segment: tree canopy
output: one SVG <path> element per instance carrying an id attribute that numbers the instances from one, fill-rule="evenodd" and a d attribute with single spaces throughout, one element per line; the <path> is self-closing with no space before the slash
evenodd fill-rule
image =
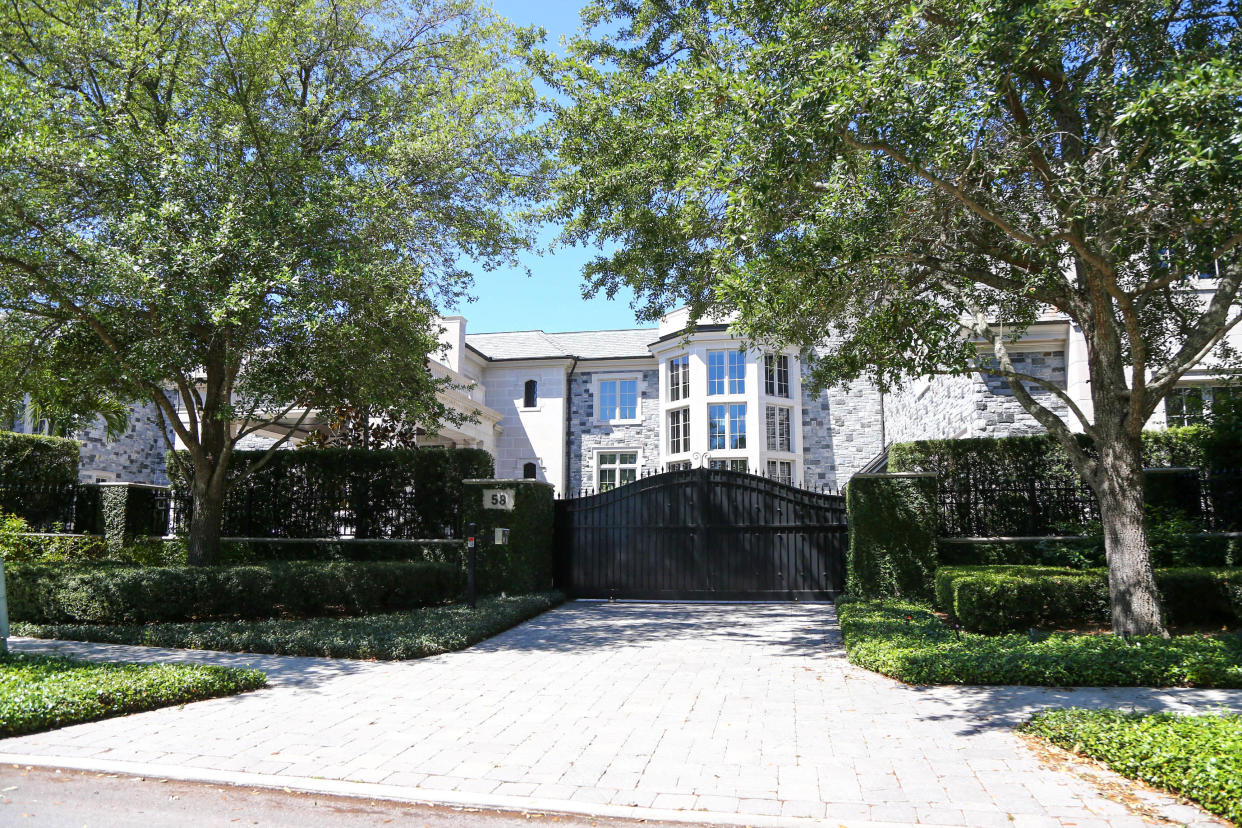
<path id="1" fill-rule="evenodd" d="M 835 346 L 812 365 L 821 383 L 867 376 L 885 389 L 912 375 L 971 371 L 987 356 L 1026 409 L 1061 441 L 1110 514 L 1125 501 L 1137 561 L 1147 558 L 1141 523 L 1140 430 L 1177 381 L 1205 356 L 1231 357 L 1225 338 L 1242 316 L 1236 300 L 1242 279 L 1242 52 L 1237 3 L 1196 0 L 1110 0 L 763 2 L 756 0 L 595 0 L 584 13 L 594 31 L 577 39 L 570 59 L 550 72 L 573 102 L 559 113 L 561 152 L 571 171 L 557 184 L 567 241 L 609 241 L 617 250 L 587 266 L 588 291 L 634 287 L 649 317 L 684 302 L 698 315 L 738 311 L 737 329 L 757 343 L 819 345 L 832 334 Z M 1050 310 L 1070 317 L 1086 338 L 1092 400 L 1081 406 L 1060 387 L 1014 370 L 1006 345 Z M 1094 437 L 1100 457 L 1082 451 L 1070 433 L 1074 427 Z M 1055 403 L 1033 398 L 1024 382 L 1041 386 Z"/>
<path id="2" fill-rule="evenodd" d="M 469 288 L 469 268 L 507 262 L 533 241 L 526 208 L 542 194 L 547 161 L 542 139 L 531 127 L 542 108 L 523 55 L 540 33 L 516 29 L 466 0 L 308 0 L 292 3 L 263 0 L 53 0 L 5 5 L 0 12 L 0 314 L 27 337 L 27 348 L 72 366 L 75 382 L 155 404 L 189 451 L 202 485 L 225 486 L 225 469 L 235 441 L 273 422 L 297 422 L 314 410 L 343 400 L 386 408 L 426 423 L 448 415 L 434 395 L 441 386 L 425 369 L 424 357 L 438 346 L 435 311 Z"/>

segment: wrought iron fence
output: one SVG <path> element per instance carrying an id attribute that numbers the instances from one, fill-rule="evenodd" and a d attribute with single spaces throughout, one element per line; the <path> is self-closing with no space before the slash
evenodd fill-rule
<path id="1" fill-rule="evenodd" d="M 460 504 L 435 514 L 428 514 L 426 503 L 413 486 L 398 487 L 371 485 L 366 480 L 319 482 L 313 486 L 291 486 L 278 496 L 253 486 L 238 486 L 226 496 L 221 534 L 225 537 L 300 539 L 309 538 L 366 539 L 413 539 L 458 537 L 462 534 Z M 171 502 L 171 525 L 178 534 L 187 533 L 193 512 L 193 501 L 184 490 L 173 490 L 169 495 Z"/>
<path id="2" fill-rule="evenodd" d="M 41 532 L 92 533 L 99 531 L 99 487 L 92 484 L 71 483 L 56 485 L 0 485 L 0 513 L 13 514 L 25 520 L 31 531 Z"/>
<path id="3" fill-rule="evenodd" d="M 975 481 L 956 479 L 940 479 L 938 490 L 941 535 L 945 537 L 996 537 L 1077 535 L 1097 531 L 1100 509 L 1094 493 L 1084 482 L 1031 480 L 981 486 Z M 1205 531 L 1216 532 L 1242 531 L 1242 469 L 1186 469 L 1187 475 L 1180 476 L 1157 502 L 1177 510 Z"/>

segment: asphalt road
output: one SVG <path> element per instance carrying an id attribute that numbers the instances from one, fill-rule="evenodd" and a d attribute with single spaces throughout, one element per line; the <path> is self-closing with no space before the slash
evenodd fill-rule
<path id="1" fill-rule="evenodd" d="M 152 828 L 162 826 L 288 826 L 299 828 L 350 828 L 354 826 L 423 826 L 427 828 L 508 828 L 521 825 L 530 828 L 627 828 L 673 824 L 590 818 L 571 815 L 506 813 L 308 794 L 271 789 L 200 784 L 129 776 L 6 765 L 0 768 L 0 826 L 38 826 L 42 828 Z"/>

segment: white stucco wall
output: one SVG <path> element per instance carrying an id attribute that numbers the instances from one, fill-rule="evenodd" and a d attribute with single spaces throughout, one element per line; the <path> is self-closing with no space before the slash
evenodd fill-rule
<path id="1" fill-rule="evenodd" d="M 564 469 L 566 374 L 570 360 L 529 360 L 531 361 L 489 363 L 483 369 L 482 382 L 485 394 L 485 405 L 501 414 L 500 432 L 495 441 L 496 474 L 498 478 L 522 478 L 524 463 L 535 462 L 538 468 L 537 479 L 550 483 L 560 492 L 565 488 Z M 538 382 L 538 404 L 532 409 L 523 408 L 525 383 L 532 378 Z"/>

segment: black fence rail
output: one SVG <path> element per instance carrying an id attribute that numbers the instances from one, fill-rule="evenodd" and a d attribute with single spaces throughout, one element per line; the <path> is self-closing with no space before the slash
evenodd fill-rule
<path id="1" fill-rule="evenodd" d="M 99 486 L 92 484 L 71 483 L 58 485 L 0 485 L 0 513 L 16 515 L 24 520 L 32 532 L 94 533 L 100 532 L 100 497 Z"/>
<path id="2" fill-rule="evenodd" d="M 1041 480 L 1018 481 L 1007 485 L 980 485 L 968 480 L 940 479 L 938 490 L 941 536 L 949 537 L 1073 536 L 1098 531 L 1100 508 L 1095 494 L 1085 483 Z M 1206 532 L 1242 532 L 1242 469 L 1153 469 L 1148 471 L 1148 502 L 1167 514 L 1178 513 Z"/>
<path id="3" fill-rule="evenodd" d="M 292 488 L 277 495 L 256 487 L 239 487 L 226 496 L 222 529 L 223 537 L 290 539 L 414 539 L 458 537 L 462 535 L 460 505 L 432 512 L 414 487 L 395 488 L 353 481 Z M 186 491 L 174 490 L 169 495 L 172 502 L 172 526 L 177 535 L 188 532 L 193 513 L 193 500 Z"/>

